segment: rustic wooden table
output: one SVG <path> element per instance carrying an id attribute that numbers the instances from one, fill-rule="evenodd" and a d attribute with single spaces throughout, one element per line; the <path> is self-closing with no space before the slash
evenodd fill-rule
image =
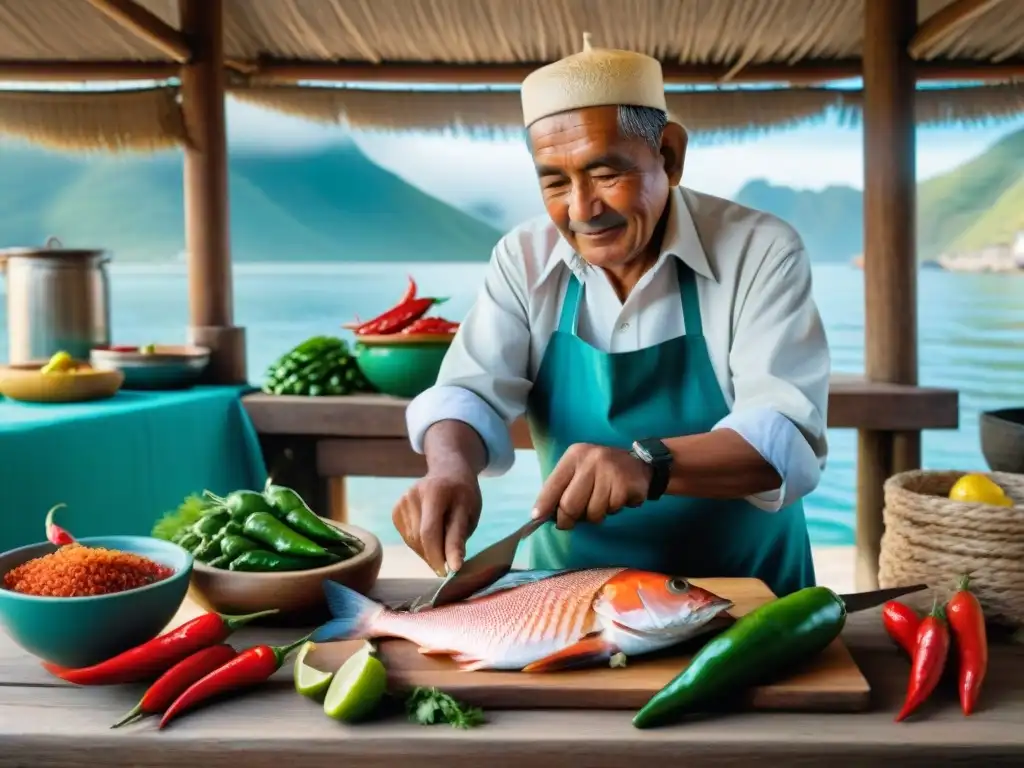
<path id="1" fill-rule="evenodd" d="M 891 721 L 903 696 L 908 667 L 883 633 L 877 610 L 851 616 L 844 638 L 874 689 L 872 711 L 858 715 L 834 714 L 743 712 L 642 732 L 630 726 L 630 712 L 538 711 L 488 712 L 489 724 L 469 731 L 409 724 L 400 717 L 348 728 L 325 717 L 318 706 L 293 692 L 289 663 L 269 684 L 185 717 L 158 733 L 153 720 L 112 731 L 108 726 L 134 705 L 142 690 L 137 687 L 75 688 L 54 679 L 0 632 L 0 766 L 130 766 L 134 768 L 323 766 L 327 768 L 378 768 L 413 765 L 442 765 L 446 768 L 562 767 L 599 768 L 663 761 L 688 766 L 747 766 L 759 761 L 768 766 L 857 766 L 1024 765 L 1024 646 L 1003 643 L 993 647 L 982 709 L 968 719 L 960 714 L 954 692 L 947 691 L 918 718 L 899 725 Z M 378 591 L 382 599 L 393 600 L 424 593 L 431 584 L 418 580 L 384 580 Z M 288 642 L 299 633 L 280 629 L 251 629 L 238 632 L 232 640 L 240 645 L 261 641 Z M 195 606 L 186 604 L 180 620 L 195 614 Z"/>

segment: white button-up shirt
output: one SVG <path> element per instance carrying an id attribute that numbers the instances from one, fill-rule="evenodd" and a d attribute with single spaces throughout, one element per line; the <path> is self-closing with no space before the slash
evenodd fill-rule
<path id="1" fill-rule="evenodd" d="M 445 357 L 436 385 L 415 398 L 406 411 L 412 448 L 422 453 L 425 431 L 437 421 L 453 419 L 468 423 L 481 437 L 489 454 L 484 476 L 502 475 L 516 460 L 508 425 L 525 412 L 527 399 L 552 332 L 556 329 L 568 278 L 573 272 L 584 286 L 578 326 L 578 337 L 602 351 L 617 353 L 651 346 L 686 333 L 673 259 L 679 259 L 695 271 L 703 328 L 713 368 L 731 413 L 714 427 L 737 431 L 776 469 L 783 481 L 780 488 L 748 499 L 761 509 L 772 512 L 805 496 L 817 486 L 827 455 L 826 433 L 830 356 L 822 321 L 812 297 L 811 265 L 799 235 L 780 218 L 679 186 L 670 193 L 670 212 L 660 257 L 621 302 L 603 270 L 585 264 L 545 215 L 531 220 L 506 233 L 493 250 L 485 282 Z"/>

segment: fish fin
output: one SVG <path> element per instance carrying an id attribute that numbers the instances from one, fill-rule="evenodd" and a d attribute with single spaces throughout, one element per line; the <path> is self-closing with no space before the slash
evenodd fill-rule
<path id="1" fill-rule="evenodd" d="M 453 656 L 458 653 L 457 651 L 446 649 L 419 647 L 418 652 L 425 656 Z"/>
<path id="2" fill-rule="evenodd" d="M 563 574 L 566 570 L 533 570 L 517 571 L 513 570 L 506 574 L 490 585 L 479 590 L 470 596 L 468 600 L 477 599 L 498 592 L 529 584 Z"/>
<path id="3" fill-rule="evenodd" d="M 478 671 L 491 668 L 492 665 L 490 661 L 485 659 L 478 659 L 466 656 L 455 657 L 458 668 L 460 672 L 467 672 Z"/>
<path id="4" fill-rule="evenodd" d="M 384 610 L 382 606 L 369 598 L 347 587 L 330 580 L 324 580 L 323 587 L 328 607 L 333 618 L 314 631 L 310 637 L 313 642 L 324 642 L 334 640 L 354 639 L 367 636 L 366 632 L 373 618 Z"/>
<path id="5" fill-rule="evenodd" d="M 598 632 L 583 638 L 576 643 L 525 666 L 522 671 L 539 673 L 557 671 L 596 664 L 597 662 L 609 660 L 619 650 L 614 644 L 610 643 Z"/>

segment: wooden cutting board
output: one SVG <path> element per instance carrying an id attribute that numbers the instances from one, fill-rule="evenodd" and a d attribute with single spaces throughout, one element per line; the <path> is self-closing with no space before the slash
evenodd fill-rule
<path id="1" fill-rule="evenodd" d="M 605 667 L 548 673 L 461 671 L 446 657 L 430 657 L 420 654 L 414 644 L 396 638 L 378 641 L 379 656 L 389 671 L 389 685 L 400 692 L 417 686 L 436 687 L 470 704 L 493 709 L 554 708 L 596 709 L 637 709 L 686 667 L 693 650 L 707 639 L 707 635 L 682 648 L 665 651 L 653 656 L 629 658 L 626 668 Z M 782 679 L 750 690 L 737 704 L 764 710 L 790 710 L 847 712 L 865 710 L 869 705 L 870 686 L 840 638 L 815 658 Z M 756 579 L 727 579 L 709 578 L 690 581 L 735 603 L 730 614 L 736 618 L 775 598 L 765 583 Z M 318 646 L 306 659 L 309 664 L 323 670 L 336 670 L 363 642 L 330 642 Z"/>

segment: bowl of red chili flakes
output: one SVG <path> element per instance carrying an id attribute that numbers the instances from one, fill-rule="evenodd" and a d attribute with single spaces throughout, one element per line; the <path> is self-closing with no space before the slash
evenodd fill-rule
<path id="1" fill-rule="evenodd" d="M 105 536 L 84 538 L 62 546 L 43 541 L 0 554 L 0 627 L 23 649 L 42 660 L 64 667 L 81 667 L 97 663 L 157 636 L 171 621 L 187 595 L 193 564 L 192 554 L 174 544 L 145 536 Z"/>

